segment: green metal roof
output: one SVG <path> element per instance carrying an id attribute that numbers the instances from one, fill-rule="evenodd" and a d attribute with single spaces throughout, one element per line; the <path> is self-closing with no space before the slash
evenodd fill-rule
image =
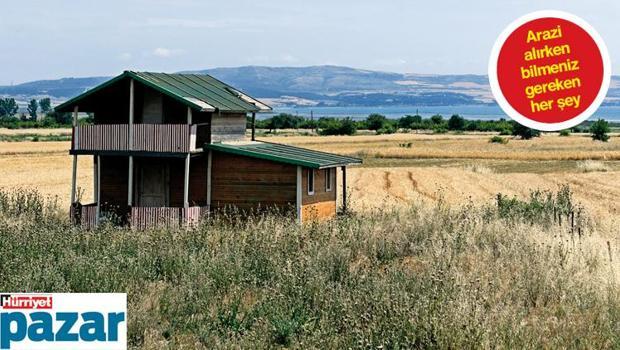
<path id="1" fill-rule="evenodd" d="M 216 143 L 205 145 L 205 149 L 213 150 L 233 154 L 268 160 L 283 163 L 318 169 L 328 168 L 353 164 L 361 164 L 362 160 L 357 158 L 312 150 L 288 145 L 264 142 L 252 142 L 250 143 Z"/>
<path id="2" fill-rule="evenodd" d="M 206 111 L 251 112 L 271 111 L 270 107 L 242 92 L 208 75 L 194 74 L 175 74 L 125 71 L 124 73 L 67 101 L 56 107 L 57 111 L 69 111 L 83 99 L 121 80 L 131 78 L 164 94 L 194 109 Z"/>

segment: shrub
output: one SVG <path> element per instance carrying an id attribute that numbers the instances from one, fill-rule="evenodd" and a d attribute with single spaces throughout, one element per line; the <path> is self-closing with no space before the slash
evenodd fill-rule
<path id="1" fill-rule="evenodd" d="M 409 115 L 403 117 L 398 120 L 398 127 L 404 129 L 413 129 L 416 124 L 421 124 L 422 122 L 422 118 L 421 116 L 417 114 L 413 116 Z"/>
<path id="2" fill-rule="evenodd" d="M 604 142 L 606 142 L 610 139 L 608 134 L 610 131 L 609 123 L 606 120 L 600 119 L 596 121 L 590 126 L 590 131 L 592 139 Z"/>
<path id="3" fill-rule="evenodd" d="M 368 130 L 378 130 L 384 128 L 384 127 L 387 122 L 387 118 L 381 114 L 373 113 L 368 116 L 366 120 L 366 123 Z"/>
<path id="4" fill-rule="evenodd" d="M 357 130 L 355 123 L 351 118 L 338 119 L 330 118 L 322 118 L 318 121 L 321 128 L 319 132 L 320 135 L 354 135 Z"/>
<path id="5" fill-rule="evenodd" d="M 448 130 L 445 126 L 441 125 L 434 125 L 432 129 L 433 133 L 439 134 L 443 134 L 448 132 Z"/>
<path id="6" fill-rule="evenodd" d="M 499 131 L 499 133 L 500 135 L 505 136 L 512 135 L 512 129 L 506 128 L 505 128 Z"/>
<path id="7" fill-rule="evenodd" d="M 489 141 L 491 143 L 507 144 L 510 141 L 506 138 L 504 138 L 500 136 L 494 136 L 490 138 Z"/>
<path id="8" fill-rule="evenodd" d="M 385 124 L 381 129 L 377 130 L 377 134 L 392 134 L 396 132 L 397 131 L 395 127 L 393 125 L 389 124 Z"/>
<path id="9" fill-rule="evenodd" d="M 571 135 L 570 129 L 565 129 L 560 131 L 559 136 L 563 137 L 567 137 Z"/>
<path id="10" fill-rule="evenodd" d="M 443 116 L 436 114 L 438 115 L 433 115 L 430 119 L 433 124 L 438 125 L 443 123 L 444 121 Z"/>
<path id="11" fill-rule="evenodd" d="M 455 130 L 459 131 L 464 129 L 465 128 L 465 124 L 466 122 L 464 118 L 456 114 L 451 116 L 451 117 L 448 121 L 448 129 L 451 130 Z"/>
<path id="12" fill-rule="evenodd" d="M 518 136 L 522 139 L 527 140 L 540 136 L 540 131 L 526 127 L 516 122 L 513 122 L 513 126 L 512 130 L 514 136 Z"/>

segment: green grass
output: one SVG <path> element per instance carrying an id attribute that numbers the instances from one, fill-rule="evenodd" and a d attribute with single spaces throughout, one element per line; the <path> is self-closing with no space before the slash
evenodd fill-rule
<path id="1" fill-rule="evenodd" d="M 88 233 L 69 226 L 64 212 L 35 193 L 26 191 L 0 192 L 0 291 L 93 292 L 128 292 L 128 334 L 130 348 L 354 348 L 358 349 L 438 348 L 611 348 L 620 346 L 620 299 L 614 282 L 608 276 L 606 260 L 589 250 L 586 242 L 593 234 L 586 224 L 583 241 L 575 239 L 575 249 L 565 242 L 571 240 L 566 227 L 556 225 L 551 211 L 564 212 L 571 202 L 569 193 L 537 194 L 526 200 L 501 198 L 495 206 L 448 207 L 441 202 L 433 207 L 412 207 L 403 212 L 386 210 L 369 214 L 354 214 L 322 224 L 297 225 L 290 219 L 271 214 L 244 220 L 234 216 L 215 216 L 196 229 L 187 230 L 138 232 L 107 226 Z"/>

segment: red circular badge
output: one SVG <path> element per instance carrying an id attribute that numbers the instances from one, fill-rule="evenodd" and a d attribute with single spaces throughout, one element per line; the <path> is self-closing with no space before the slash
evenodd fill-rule
<path id="1" fill-rule="evenodd" d="M 489 77 L 492 91 L 498 104 L 511 118 L 528 127 L 546 131 L 554 131 L 572 127 L 581 123 L 592 115 L 604 100 L 609 86 L 611 74 L 610 61 L 605 44 L 595 30 L 583 20 L 573 15 L 557 11 L 540 11 L 525 16 L 512 23 L 498 38 L 492 53 L 489 65 Z"/>

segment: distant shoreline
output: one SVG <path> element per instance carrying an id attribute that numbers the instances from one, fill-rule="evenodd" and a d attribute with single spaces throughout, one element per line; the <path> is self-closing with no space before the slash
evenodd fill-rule
<path id="1" fill-rule="evenodd" d="M 365 119 L 369 114 L 378 113 L 392 119 L 396 119 L 406 115 L 415 115 L 416 113 L 424 117 L 429 117 L 436 114 L 439 114 L 445 117 L 449 117 L 454 114 L 458 114 L 468 120 L 498 120 L 502 118 L 509 119 L 498 106 L 472 105 L 456 105 L 454 106 L 377 106 L 323 107 L 273 107 L 274 112 L 261 114 L 257 116 L 260 119 L 265 119 L 279 113 L 287 113 L 307 117 L 312 115 L 316 118 L 325 117 L 351 117 L 354 119 Z M 595 120 L 599 118 L 615 122 L 620 122 L 620 106 L 602 106 L 590 120 Z"/>

